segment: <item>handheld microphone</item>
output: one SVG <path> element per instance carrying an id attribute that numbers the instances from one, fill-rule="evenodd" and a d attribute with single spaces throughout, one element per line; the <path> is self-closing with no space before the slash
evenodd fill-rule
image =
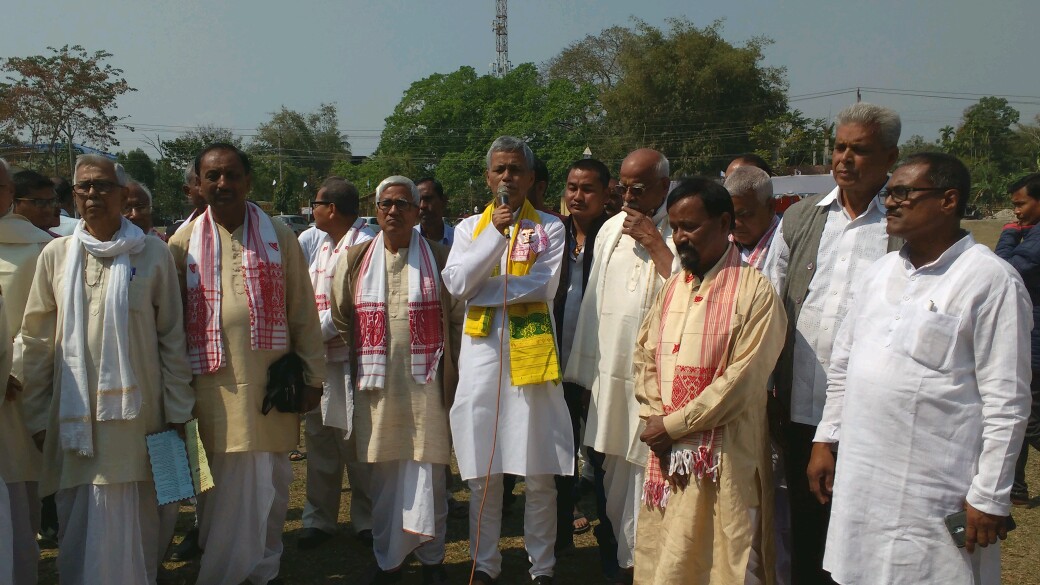
<path id="1" fill-rule="evenodd" d="M 509 190 L 507 185 L 501 182 L 496 192 L 496 200 L 499 205 L 509 205 Z M 512 222 L 509 227 L 506 228 L 504 235 L 511 237 L 512 235 Z"/>

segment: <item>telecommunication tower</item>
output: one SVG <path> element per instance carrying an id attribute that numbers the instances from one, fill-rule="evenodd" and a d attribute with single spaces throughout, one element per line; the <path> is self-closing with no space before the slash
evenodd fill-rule
<path id="1" fill-rule="evenodd" d="M 492 65 L 492 73 L 499 77 L 503 77 L 510 71 L 511 67 L 508 56 L 507 4 L 507 0 L 496 0 L 496 18 L 494 19 L 492 29 L 495 33 L 496 39 L 496 52 L 497 56 L 496 60 Z"/>

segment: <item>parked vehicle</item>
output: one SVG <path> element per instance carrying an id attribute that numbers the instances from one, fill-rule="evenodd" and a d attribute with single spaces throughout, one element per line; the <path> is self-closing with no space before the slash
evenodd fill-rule
<path id="1" fill-rule="evenodd" d="M 279 221 L 291 228 L 297 236 L 308 228 L 310 224 L 308 220 L 304 216 L 298 215 L 275 215 L 272 219 Z"/>

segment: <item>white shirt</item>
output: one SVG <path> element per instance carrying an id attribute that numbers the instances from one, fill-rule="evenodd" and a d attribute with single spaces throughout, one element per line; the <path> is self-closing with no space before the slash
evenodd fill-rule
<path id="1" fill-rule="evenodd" d="M 313 226 L 299 234 L 298 239 L 308 266 L 308 272 L 313 276 L 321 267 L 318 262 L 325 257 L 319 254 L 323 246 L 327 245 L 333 248 L 337 245 L 327 233 Z M 364 223 L 359 219 L 344 237 L 346 246 L 357 245 L 373 239 L 376 234 L 366 225 L 358 228 L 359 222 Z M 338 335 L 335 325 L 332 320 L 330 309 L 318 311 L 324 340 L 328 340 Z M 335 263 L 331 267 L 335 269 Z"/>
<path id="2" fill-rule="evenodd" d="M 840 583 L 973 583 L 972 571 L 992 572 L 987 555 L 996 561 L 995 581 L 999 582 L 999 547 L 992 546 L 970 556 L 954 545 L 944 525 L 944 516 L 960 511 L 964 500 L 987 514 L 1007 515 L 1010 505 L 1009 495 L 1029 409 L 1031 302 L 1018 273 L 967 234 L 933 262 L 915 269 L 902 252 L 886 255 L 856 280 L 854 301 L 833 349 L 826 406 L 814 440 L 840 444 L 824 567 Z"/>
<path id="3" fill-rule="evenodd" d="M 816 204 L 821 207 L 829 207 L 828 216 L 820 242 L 815 271 L 796 324 L 794 337 L 791 403 L 791 421 L 814 426 L 819 422 L 825 401 L 827 384 L 826 367 L 830 360 L 833 341 L 849 309 L 852 283 L 875 261 L 887 253 L 888 241 L 885 212 L 879 197 L 872 199 L 864 213 L 853 219 L 845 209 L 839 196 L 840 188 L 836 188 Z M 780 293 L 783 289 L 788 269 L 790 250 L 783 236 L 783 220 L 781 220 L 762 269 Z"/>

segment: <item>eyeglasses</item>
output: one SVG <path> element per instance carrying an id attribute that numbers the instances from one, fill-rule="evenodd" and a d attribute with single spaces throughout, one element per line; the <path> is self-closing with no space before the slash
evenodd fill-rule
<path id="1" fill-rule="evenodd" d="M 60 200 L 56 198 L 36 199 L 38 198 L 15 198 L 16 201 L 23 201 L 31 203 L 34 206 L 38 208 L 49 208 L 58 207 L 60 204 Z"/>
<path id="2" fill-rule="evenodd" d="M 105 195 L 120 187 L 117 183 L 105 180 L 96 180 L 92 181 L 83 181 L 73 184 L 73 192 L 81 196 L 86 196 L 92 189 L 100 195 Z"/>
<path id="3" fill-rule="evenodd" d="M 126 215 L 130 214 L 131 212 L 135 212 L 139 214 L 147 212 L 151 210 L 151 205 L 145 204 L 146 205 L 128 206 L 124 207 L 123 213 Z"/>
<path id="4" fill-rule="evenodd" d="M 894 186 L 886 189 L 886 197 L 891 198 L 896 203 L 902 203 L 908 200 L 911 193 L 916 192 L 944 191 L 950 188 L 948 187 L 922 187 Z"/>
<path id="5" fill-rule="evenodd" d="M 389 211 L 392 207 L 396 207 L 403 212 L 413 205 L 413 202 L 403 199 L 385 199 L 377 202 L 377 206 L 384 211 Z"/>
<path id="6" fill-rule="evenodd" d="M 646 186 L 642 184 L 638 183 L 627 186 L 619 183 L 614 187 L 614 193 L 619 196 L 623 196 L 630 191 L 634 196 L 639 197 L 644 193 Z"/>
<path id="7" fill-rule="evenodd" d="M 323 205 L 331 205 L 334 203 L 330 201 L 325 201 L 314 200 L 310 201 L 310 203 L 311 208 L 318 206 Z"/>

